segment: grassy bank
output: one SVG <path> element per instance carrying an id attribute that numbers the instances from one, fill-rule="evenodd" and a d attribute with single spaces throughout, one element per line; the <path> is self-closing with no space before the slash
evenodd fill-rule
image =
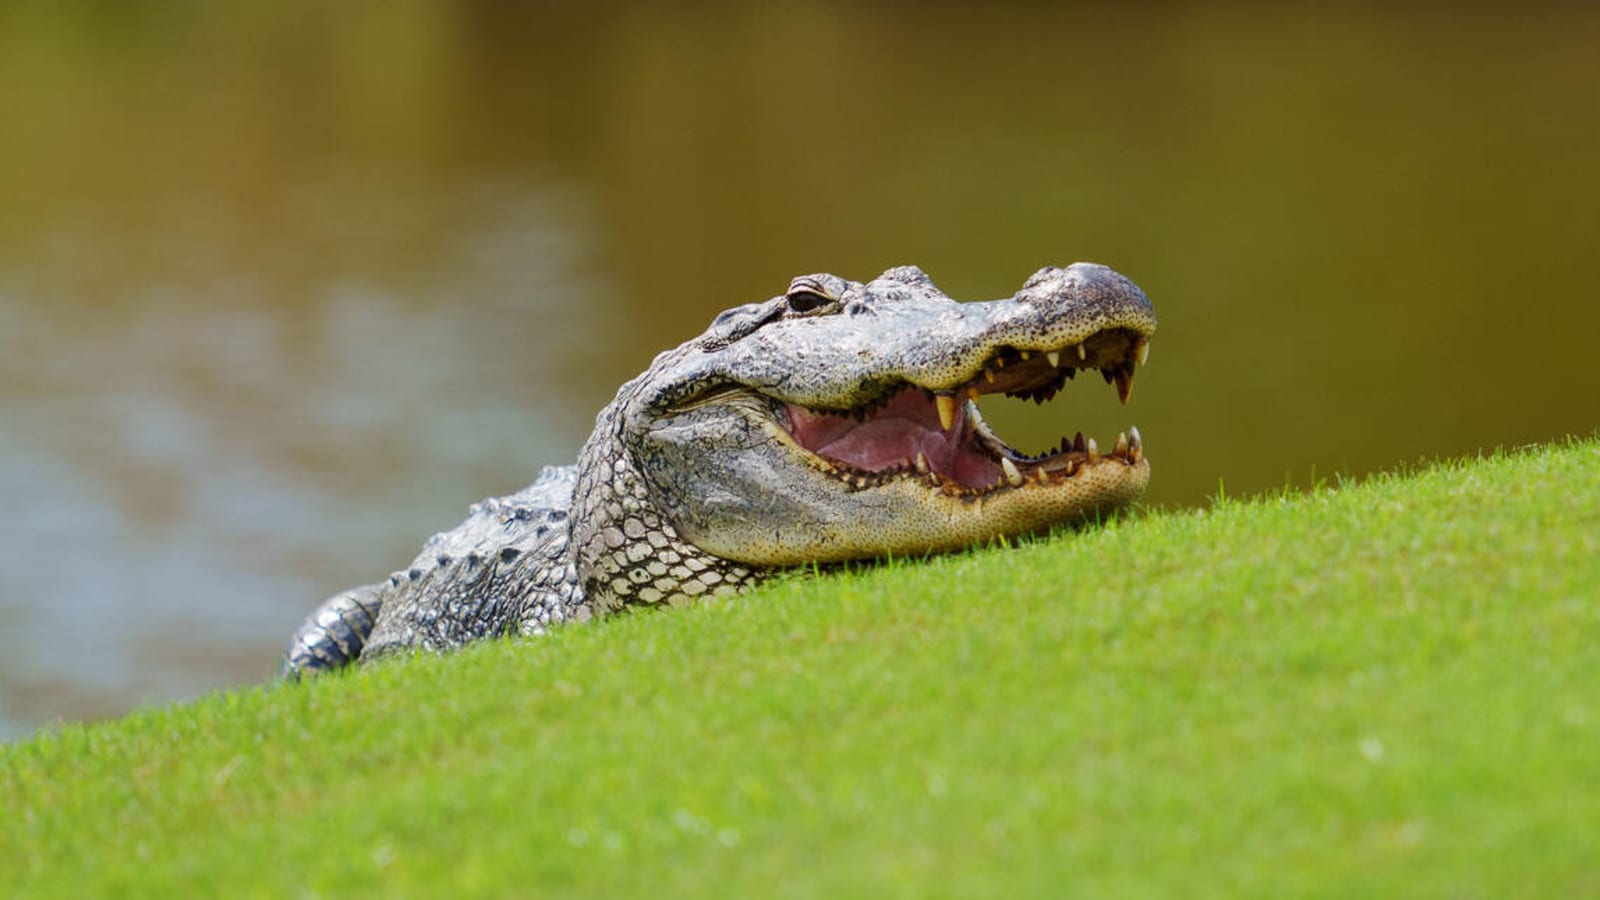
<path id="1" fill-rule="evenodd" d="M 623 618 L 538 639 L 383 665 L 301 686 L 233 692 L 0 747 L 0 894 L 434 895 L 439 888 L 589 896 L 670 892 L 723 896 L 1595 896 L 1600 885 L 1600 444 L 1585 442 L 1423 470 L 1335 490 L 1142 517 L 1026 545 L 833 577 L 790 579 L 731 603 Z"/>

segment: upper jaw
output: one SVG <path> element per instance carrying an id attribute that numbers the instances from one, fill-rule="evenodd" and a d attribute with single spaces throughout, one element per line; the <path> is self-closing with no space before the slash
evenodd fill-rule
<path id="1" fill-rule="evenodd" d="M 1126 356 L 1125 348 L 1103 343 L 1108 335 L 1121 332 L 1148 341 L 1157 324 L 1150 302 L 1134 284 L 1106 267 L 1080 263 L 1069 267 L 1043 269 L 1012 297 L 993 301 L 958 303 L 925 281 L 912 284 L 896 279 L 880 279 L 865 285 L 850 285 L 837 314 L 773 320 L 731 343 L 685 353 L 660 375 L 656 406 L 679 404 L 709 384 L 733 384 L 810 409 L 846 411 L 884 397 L 903 383 L 951 393 L 989 370 L 996 380 L 977 383 L 980 394 L 1022 387 L 1002 370 L 1021 361 L 1019 353 L 1062 352 L 1062 365 L 1102 369 Z M 1082 347 L 1088 356 L 1072 364 L 1065 353 Z"/>

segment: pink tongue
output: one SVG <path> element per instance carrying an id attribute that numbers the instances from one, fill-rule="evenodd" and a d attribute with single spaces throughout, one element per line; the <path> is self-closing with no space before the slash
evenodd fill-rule
<path id="1" fill-rule="evenodd" d="M 790 404 L 788 408 L 793 435 L 800 444 L 815 453 L 872 472 L 913 460 L 920 451 L 935 471 L 972 486 L 992 484 L 999 476 L 998 465 L 972 451 L 963 451 L 961 441 L 967 437 L 968 426 L 964 407 L 959 407 L 951 431 L 942 430 L 934 404 L 919 390 L 906 390 L 872 413 L 865 422 L 857 422 L 852 417 L 812 412 Z"/>
<path id="2" fill-rule="evenodd" d="M 906 390 L 902 392 L 871 414 L 865 422 L 857 422 L 853 417 L 813 412 L 791 405 L 789 411 L 793 435 L 800 444 L 815 453 L 868 470 L 876 470 L 914 458 L 919 451 L 925 454 L 932 466 L 948 472 L 957 446 L 952 435 L 960 435 L 965 427 L 965 410 L 958 409 L 956 422 L 950 433 L 942 431 L 935 406 L 921 391 Z"/>
<path id="3" fill-rule="evenodd" d="M 843 435 L 824 444 L 814 452 L 868 470 L 877 470 L 907 459 L 914 459 L 919 452 L 923 453 L 935 469 L 950 472 L 957 445 L 943 432 L 927 430 L 903 419 L 883 419 L 879 418 L 862 424 L 847 431 Z"/>

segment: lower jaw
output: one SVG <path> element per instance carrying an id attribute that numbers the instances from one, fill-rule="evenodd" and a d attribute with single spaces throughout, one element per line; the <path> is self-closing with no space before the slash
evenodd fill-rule
<path id="1" fill-rule="evenodd" d="M 1142 459 L 1132 464 L 1110 459 L 1082 467 L 1072 478 L 1053 485 L 1026 484 L 1017 488 L 1005 487 L 977 494 L 930 490 L 922 480 L 904 476 L 859 492 L 864 500 L 847 500 L 848 514 L 822 520 L 775 523 L 744 535 L 739 540 L 695 539 L 708 552 L 749 564 L 776 567 L 893 557 L 916 557 L 986 545 L 995 540 L 1037 534 L 1056 528 L 1100 519 L 1139 500 L 1149 481 L 1149 463 Z"/>

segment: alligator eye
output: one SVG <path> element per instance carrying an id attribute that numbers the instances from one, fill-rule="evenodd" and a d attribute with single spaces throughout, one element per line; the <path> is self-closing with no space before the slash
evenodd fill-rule
<path id="1" fill-rule="evenodd" d="M 834 302 L 832 299 L 813 291 L 805 290 L 793 291 L 787 295 L 787 302 L 792 311 L 800 313 L 812 312 Z"/>

